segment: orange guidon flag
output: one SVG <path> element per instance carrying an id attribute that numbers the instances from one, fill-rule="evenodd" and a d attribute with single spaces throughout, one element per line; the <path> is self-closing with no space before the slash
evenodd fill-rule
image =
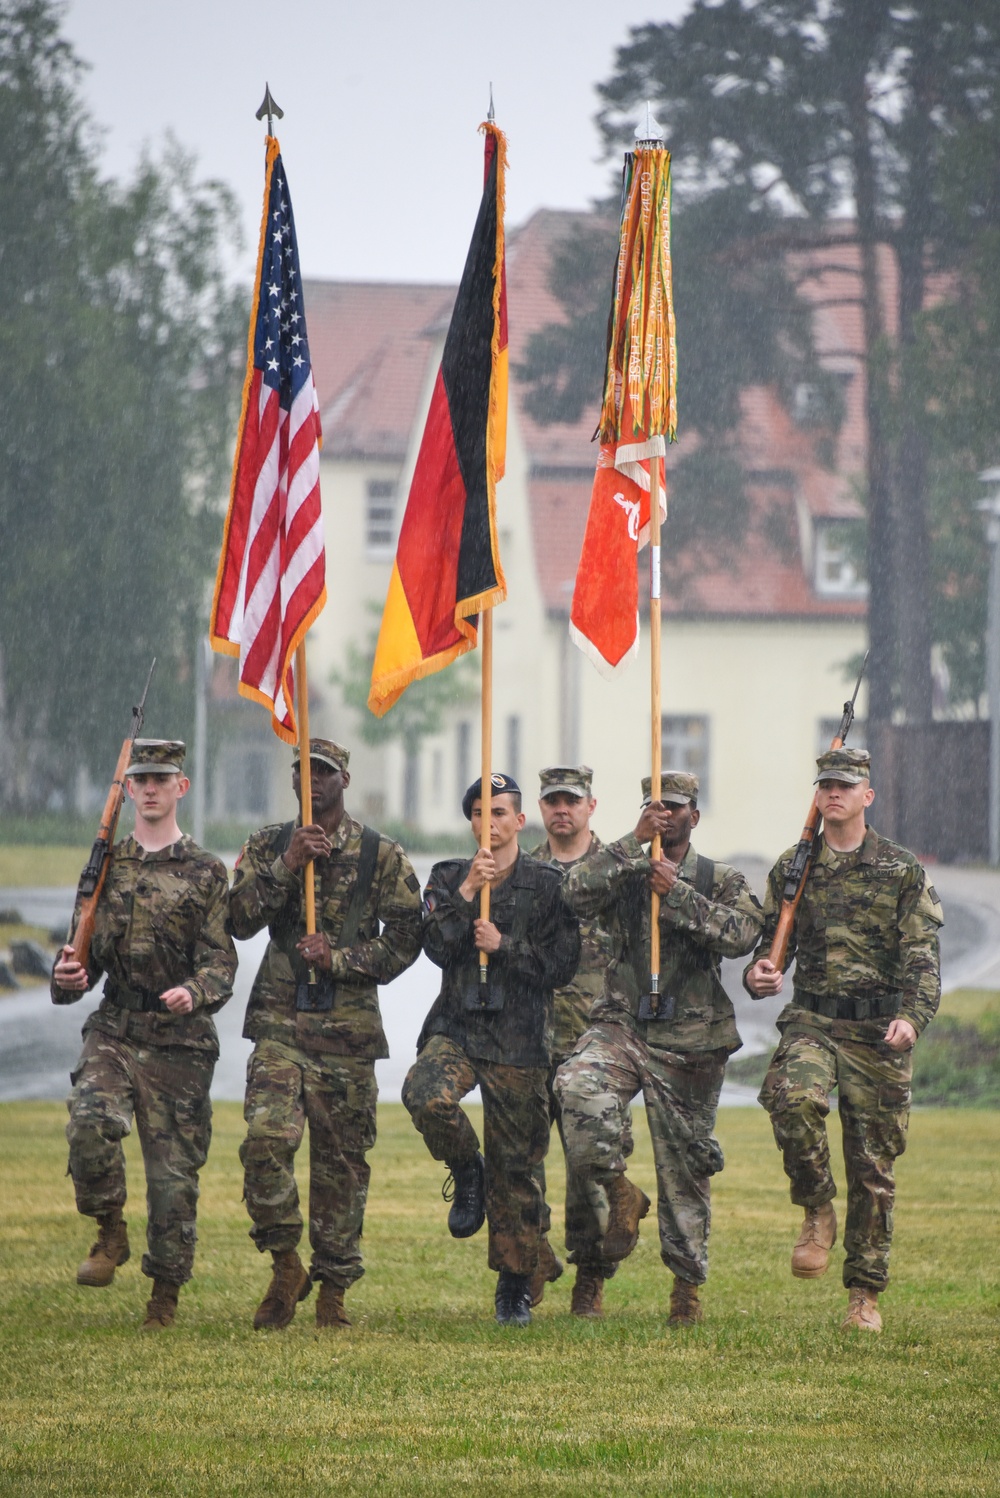
<path id="1" fill-rule="evenodd" d="M 624 169 L 620 238 L 599 435 L 601 443 L 585 535 L 575 584 L 570 621 L 570 636 L 604 674 L 613 675 L 639 649 L 637 551 L 650 540 L 650 464 L 665 455 L 665 436 L 672 441 L 676 433 L 676 335 L 672 298 L 670 244 L 670 152 L 643 148 L 627 155 Z M 665 517 L 665 487 L 660 485 L 660 514 Z"/>
<path id="2" fill-rule="evenodd" d="M 407 502 L 376 649 L 368 706 L 378 716 L 385 714 L 411 682 L 439 670 L 478 644 L 478 612 L 506 599 L 506 584 L 500 562 L 495 513 L 495 483 L 504 473 L 507 406 L 507 319 L 503 221 L 506 139 L 492 122 L 485 124 L 485 184 L 477 220 L 448 331 Z"/>

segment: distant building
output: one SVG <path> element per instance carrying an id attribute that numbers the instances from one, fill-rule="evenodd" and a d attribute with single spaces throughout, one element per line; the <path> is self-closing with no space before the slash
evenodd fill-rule
<path id="1" fill-rule="evenodd" d="M 855 563 L 864 467 L 864 377 L 859 316 L 838 285 L 851 279 L 855 250 L 824 251 L 824 265 L 843 257 L 844 273 L 826 271 L 804 289 L 817 303 L 815 327 L 822 363 L 840 378 L 846 415 L 835 442 L 815 427 L 812 390 L 801 386 L 787 410 L 770 389 L 745 391 L 740 434 L 750 504 L 746 533 L 720 545 L 671 554 L 669 520 L 664 535 L 663 764 L 691 768 L 702 777 L 701 845 L 717 854 L 756 853 L 769 858 L 798 835 L 797 808 L 808 801 L 812 759 L 834 732 L 845 695 L 845 665 L 865 648 L 865 591 Z M 598 831 L 615 837 L 634 824 L 650 750 L 648 636 L 644 630 L 640 658 L 615 682 L 604 681 L 568 639 L 567 620 L 592 484 L 597 403 L 577 425 L 538 426 L 527 413 L 515 368 L 532 333 L 562 315 L 548 285 L 550 252 L 583 216 L 543 210 L 507 237 L 511 388 L 506 476 L 497 491 L 501 549 L 509 600 L 495 611 L 494 764 L 516 775 L 531 797 L 539 767 L 557 761 L 586 761 L 594 767 Z M 351 809 L 376 823 L 402 820 L 404 765 L 400 746 L 368 750 L 330 677 L 350 640 L 363 644 L 384 602 L 399 525 L 454 297 L 454 287 L 307 281 L 304 294 L 324 431 L 321 478 L 326 529 L 329 603 L 309 638 L 313 728 L 353 747 Z M 426 831 L 463 833 L 460 793 L 479 771 L 478 701 L 452 709 L 442 731 L 423 743 L 417 768 L 417 824 Z M 252 751 L 243 730 L 228 737 L 218 764 L 216 802 L 247 800 L 290 815 L 286 754 L 260 722 L 252 729 Z M 863 742 L 864 694 L 855 738 Z M 673 453 L 698 439 L 688 433 Z"/>

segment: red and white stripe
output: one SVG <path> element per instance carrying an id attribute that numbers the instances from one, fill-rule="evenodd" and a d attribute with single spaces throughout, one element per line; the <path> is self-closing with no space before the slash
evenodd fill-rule
<path id="1" fill-rule="evenodd" d="M 213 636 L 239 647 L 241 692 L 270 705 L 276 733 L 293 741 L 295 726 L 292 660 L 298 640 L 325 600 L 325 554 L 319 486 L 319 404 L 311 372 L 286 413 L 280 408 L 278 392 L 263 382 L 260 370 L 255 368 L 249 390 L 212 629 Z"/>

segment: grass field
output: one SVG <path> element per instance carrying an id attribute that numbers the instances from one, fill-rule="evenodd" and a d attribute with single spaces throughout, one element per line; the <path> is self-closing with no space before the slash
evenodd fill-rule
<path id="1" fill-rule="evenodd" d="M 75 886 L 88 859 L 90 846 L 56 845 L 33 846 L 6 842 L 0 849 L 0 887 L 39 886 L 56 887 Z"/>
<path id="2" fill-rule="evenodd" d="M 75 1212 L 65 1171 L 64 1109 L 48 1103 L 0 1106 L 0 1494 L 64 1495 L 501 1494 L 993 1494 L 1000 1490 L 1000 1272 L 996 1248 L 1000 1211 L 1000 1112 L 915 1112 L 908 1154 L 900 1161 L 893 1290 L 882 1300 L 887 1326 L 882 1338 L 843 1337 L 837 1330 L 845 1300 L 837 1265 L 822 1282 L 796 1282 L 786 1270 L 796 1224 L 766 1119 L 758 1110 L 729 1109 L 719 1115 L 728 1169 L 716 1182 L 712 1270 L 702 1328 L 671 1332 L 664 1315 L 669 1283 L 648 1221 L 636 1252 L 606 1291 L 606 1320 L 589 1324 L 569 1317 L 570 1274 L 553 1287 L 528 1330 L 498 1328 L 491 1319 L 493 1279 L 485 1267 L 485 1235 L 461 1244 L 447 1237 L 440 1177 L 399 1104 L 382 1107 L 365 1239 L 368 1274 L 348 1297 L 354 1330 L 316 1335 L 310 1300 L 283 1334 L 254 1334 L 249 1322 L 268 1275 L 247 1237 L 236 1154 L 243 1126 L 237 1105 L 218 1106 L 212 1152 L 203 1178 L 198 1261 L 174 1330 L 152 1338 L 137 1335 L 148 1284 L 138 1269 L 144 1227 L 139 1153 L 130 1139 L 132 1257 L 109 1290 L 80 1290 L 73 1274 L 93 1235 Z M 634 1175 L 649 1190 L 654 1180 L 642 1118 Z M 552 1200 L 561 1206 L 562 1172 L 557 1148 L 550 1169 Z"/>

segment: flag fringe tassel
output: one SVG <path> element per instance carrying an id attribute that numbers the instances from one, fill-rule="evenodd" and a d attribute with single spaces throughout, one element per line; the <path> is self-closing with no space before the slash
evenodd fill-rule
<path id="1" fill-rule="evenodd" d="M 616 664 L 609 662 L 592 642 L 571 620 L 568 627 L 571 640 L 591 662 L 602 676 L 609 680 L 615 679 L 622 674 L 631 661 L 637 657 L 639 651 L 640 629 L 638 610 L 636 616 L 636 634 L 632 645 Z"/>
<path id="2" fill-rule="evenodd" d="M 487 494 L 491 551 L 497 586 L 490 595 L 482 595 L 471 609 L 469 600 L 464 601 L 464 616 L 504 601 L 507 595 L 506 583 L 499 555 L 496 518 L 496 430 L 499 414 L 499 404 L 496 375 L 500 354 L 500 314 L 505 258 L 505 177 L 507 162 L 507 143 L 505 134 L 492 122 L 484 122 L 480 129 L 494 138 L 497 155 L 497 226 L 493 278 L 493 327 L 491 341 L 491 363 L 489 408 L 486 439 Z"/>

